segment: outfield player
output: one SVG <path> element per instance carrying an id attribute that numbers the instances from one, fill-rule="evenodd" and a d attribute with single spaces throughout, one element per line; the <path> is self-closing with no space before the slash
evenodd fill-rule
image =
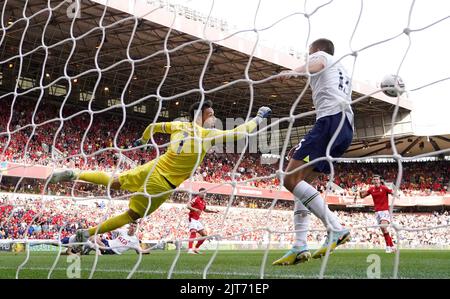
<path id="1" fill-rule="evenodd" d="M 124 213 L 106 220 L 98 226 L 83 230 L 77 231 L 77 240 L 84 243 L 90 236 L 111 231 L 131 222 L 146 216 L 155 211 L 173 192 L 177 187 L 188 178 L 199 165 L 211 147 L 229 137 L 234 141 L 243 138 L 257 127 L 271 113 L 271 109 L 267 107 L 259 108 L 256 117 L 232 130 L 225 131 L 213 129 L 215 118 L 211 100 L 193 104 L 190 108 L 190 122 L 182 122 L 178 121 L 150 124 L 145 130 L 139 140 L 135 142 L 135 146 L 141 146 L 149 141 L 154 132 L 170 134 L 170 143 L 165 153 L 157 158 L 133 169 L 121 173 L 117 176 L 111 177 L 108 173 L 100 171 L 88 171 L 76 172 L 72 170 L 67 170 L 54 173 L 50 178 L 50 183 L 78 180 L 106 186 L 110 184 L 111 188 L 140 193 L 132 196 L 129 202 L 129 209 Z"/>
<path id="2" fill-rule="evenodd" d="M 198 195 L 193 198 L 192 201 L 187 204 L 187 208 L 189 209 L 189 225 L 190 239 L 196 239 L 197 233 L 204 237 L 208 236 L 205 230 L 203 225 L 200 221 L 200 216 L 202 212 L 209 213 L 218 213 L 218 210 L 211 210 L 206 208 L 206 199 L 205 201 L 206 189 L 200 187 Z M 193 240 L 188 241 L 188 254 L 200 254 L 199 249 L 206 239 L 201 239 L 196 242 L 195 248 L 193 248 Z"/>
<path id="3" fill-rule="evenodd" d="M 343 125 L 339 131 L 330 149 L 330 156 L 339 158 L 351 144 L 353 135 L 353 112 L 351 106 L 351 80 L 347 72 L 339 61 L 334 56 L 334 44 L 328 39 L 318 39 L 309 46 L 309 61 L 307 65 L 303 65 L 295 69 L 294 72 L 304 74 L 308 72 L 311 74 L 310 81 L 313 102 L 316 113 L 316 123 L 312 129 L 288 155 L 289 161 L 286 172 L 291 172 L 284 177 L 284 186 L 295 195 L 294 222 L 296 232 L 294 245 L 284 256 L 273 262 L 274 265 L 290 265 L 307 261 L 311 258 L 307 243 L 307 233 L 311 212 L 319 218 L 327 228 L 328 234 L 325 243 L 313 253 L 312 258 L 320 258 L 326 253 L 328 246 L 332 250 L 350 239 L 350 234 L 348 230 L 343 228 L 337 216 L 329 210 L 326 202 L 311 183 L 320 173 L 330 174 L 330 166 L 328 161 L 323 160 L 303 166 L 313 160 L 325 157 L 327 147 L 342 121 Z M 293 75 L 292 71 L 284 72 L 283 80 Z"/>
<path id="4" fill-rule="evenodd" d="M 98 235 L 92 236 L 89 240 L 93 243 L 95 242 L 99 248 L 98 255 L 107 254 L 105 255 L 113 254 L 117 254 L 119 255 L 128 250 L 133 249 L 138 253 L 139 253 L 140 244 L 139 240 L 135 234 L 137 225 L 135 221 L 129 224 L 128 229 L 118 229 L 112 232 L 112 239 L 108 240 L 104 238 L 102 238 Z M 93 249 L 97 247 L 93 244 L 89 246 Z"/>
<path id="5" fill-rule="evenodd" d="M 74 235 L 67 237 L 63 237 L 61 240 L 61 244 L 66 245 L 66 251 L 63 253 L 66 255 L 80 255 L 82 254 L 81 249 L 81 247 L 72 245 L 70 244 L 76 243 L 76 235 Z M 60 245 L 53 244 L 51 245 L 58 246 Z"/>
<path id="6" fill-rule="evenodd" d="M 361 198 L 371 195 L 374 203 L 374 207 L 377 223 L 380 225 L 387 225 L 390 223 L 389 202 L 388 196 L 394 192 L 382 183 L 379 175 L 374 175 L 372 179 L 374 186 L 372 186 L 367 190 L 360 190 L 359 194 Z M 386 253 L 391 253 L 395 252 L 395 248 L 391 237 L 386 226 L 380 226 L 385 240 L 386 246 Z"/>

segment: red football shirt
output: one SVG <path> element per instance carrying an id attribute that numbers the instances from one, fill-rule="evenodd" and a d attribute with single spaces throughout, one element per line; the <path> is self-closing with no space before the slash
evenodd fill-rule
<path id="1" fill-rule="evenodd" d="M 368 189 L 368 194 L 372 195 L 374 206 L 375 211 L 378 211 L 389 210 L 389 206 L 388 195 L 393 193 L 393 191 L 384 185 L 380 185 L 379 187 L 373 186 Z"/>
<path id="2" fill-rule="evenodd" d="M 191 202 L 191 206 L 194 208 L 201 210 L 199 211 L 204 211 L 206 208 L 206 201 L 201 198 L 202 197 L 197 196 L 193 198 L 193 199 Z M 201 212 L 199 213 L 195 211 L 190 210 L 189 215 L 189 220 L 192 219 L 199 220 Z"/>

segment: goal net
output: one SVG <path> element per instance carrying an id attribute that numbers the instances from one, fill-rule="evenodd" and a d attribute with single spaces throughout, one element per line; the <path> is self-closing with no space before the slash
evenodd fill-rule
<path id="1" fill-rule="evenodd" d="M 239 274 L 215 265 L 225 249 L 256 249 L 261 251 L 258 267 L 246 277 L 306 277 L 301 274 L 271 276 L 272 250 L 289 249 L 294 239 L 292 216 L 294 199 L 284 187 L 288 153 L 304 136 L 315 122 L 315 111 L 311 101 L 310 80 L 313 75 L 308 71 L 280 83 L 280 71 L 294 68 L 309 61 L 306 54 L 310 43 L 320 37 L 336 38 L 337 56 L 351 74 L 353 92 L 348 95 L 356 114 L 374 101 L 383 102 L 379 110 L 389 107 L 390 124 L 384 134 L 390 154 L 366 153 L 358 157 L 334 157 L 329 155 L 331 144 L 327 147 L 327 156 L 308 162 L 328 161 L 332 174 L 321 177 L 322 197 L 327 199 L 336 192 L 347 192 L 335 184 L 343 162 L 370 161 L 374 159 L 391 159 L 396 163 L 390 212 L 393 221 L 387 227 L 393 234 L 397 247 L 391 277 L 398 278 L 402 249 L 415 246 L 401 243 L 408 235 L 441 234 L 435 246 L 448 246 L 448 218 L 431 224 L 395 220 L 394 207 L 404 195 L 401 189 L 405 162 L 426 157 L 446 156 L 450 150 L 433 147 L 429 152 L 412 156 L 398 149 L 397 137 L 405 133 L 399 124 L 409 100 L 406 93 L 394 99 L 384 95 L 376 79 L 391 73 L 403 76 L 408 94 L 420 93 L 448 81 L 448 73 L 429 79 L 409 79 L 407 73 L 424 74 L 420 68 L 410 68 L 409 54 L 415 51 L 415 37 L 430 32 L 435 33 L 449 23 L 446 15 L 421 18 L 415 0 L 401 10 L 391 9 L 376 17 L 377 25 L 369 21 L 372 7 L 364 1 L 352 1 L 350 7 L 340 1 L 305 1 L 299 4 L 276 7 L 263 1 L 225 5 L 220 0 L 200 4 L 189 1 L 121 1 L 117 0 L 71 1 L 5 0 L 2 5 L 0 39 L 0 160 L 1 166 L 0 247 L 23 252 L 15 266 L 0 267 L 0 271 L 14 271 L 17 279 L 26 271 L 42 271 L 50 278 L 66 272 L 67 265 L 61 257 L 67 247 L 78 244 L 63 244 L 61 240 L 72 235 L 78 229 L 94 226 L 127 209 L 128 200 L 137 193 L 113 190 L 111 181 L 106 187 L 79 181 L 51 184 L 49 179 L 53 173 L 66 169 L 81 171 L 104 171 L 114 176 L 152 160 L 158 161 L 172 143 L 168 135 L 155 133 L 147 146 L 136 147 L 134 143 L 150 123 L 189 119 L 188 108 L 194 102 L 212 100 L 217 119 L 216 128 L 229 129 L 252 119 L 261 105 L 272 108 L 272 117 L 261 124 L 251 133 L 244 132 L 241 140 L 215 145 L 189 177 L 159 209 L 138 223 L 137 234 L 143 244 L 129 248 L 138 251 L 124 277 L 132 278 L 139 274 L 158 274 L 170 278 L 182 275 L 207 278 L 222 273 L 240 278 Z M 204 247 L 209 253 L 201 263 L 202 268 L 184 271 L 177 269 L 190 240 L 185 205 L 197 194 L 200 187 L 206 187 L 208 205 L 217 206 L 219 214 L 206 214 L 208 237 L 196 237 L 193 241 L 206 240 Z M 145 268 L 145 254 L 162 248 L 173 249 L 169 264 L 160 264 L 159 271 Z M 349 219 L 346 225 L 354 235 L 379 234 L 379 224 L 362 222 L 351 223 L 351 213 L 334 212 Z M 81 269 L 90 278 L 110 274 L 115 271 L 103 266 L 98 249 L 89 265 Z M 310 225 L 308 239 L 312 247 L 319 247 L 328 231 L 316 218 Z M 56 249 L 51 265 L 35 264 L 35 251 Z M 333 257 L 328 250 L 313 277 L 327 278 L 327 266 Z M 387 18 L 386 13 L 398 22 L 376 31 L 367 27 L 376 27 Z M 366 243 L 355 240 L 341 248 L 365 248 Z M 155 194 L 149 189 L 142 193 L 151 201 Z M 358 81 L 372 71 L 372 77 Z M 270 199 L 261 203 L 261 194 Z"/>

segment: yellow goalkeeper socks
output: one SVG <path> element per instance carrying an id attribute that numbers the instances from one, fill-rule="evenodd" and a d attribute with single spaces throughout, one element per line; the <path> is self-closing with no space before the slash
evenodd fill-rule
<path id="1" fill-rule="evenodd" d="M 97 232 L 97 234 L 101 234 L 103 233 L 112 231 L 125 225 L 129 223 L 133 222 L 133 220 L 126 211 L 124 213 L 113 217 L 109 219 L 108 219 L 99 225 L 100 227 L 97 231 L 97 227 L 93 227 L 88 229 L 90 236 L 94 235 Z"/>
<path id="2" fill-rule="evenodd" d="M 111 178 L 108 174 L 102 171 L 83 171 L 78 175 L 78 179 L 96 184 L 101 185 L 107 186 Z"/>

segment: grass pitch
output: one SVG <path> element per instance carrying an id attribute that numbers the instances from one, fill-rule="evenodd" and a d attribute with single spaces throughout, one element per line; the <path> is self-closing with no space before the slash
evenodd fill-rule
<path id="1" fill-rule="evenodd" d="M 372 254 L 378 255 L 380 259 L 381 278 L 392 278 L 395 260 L 395 254 L 387 254 L 380 250 L 353 250 L 337 249 L 329 258 L 325 274 L 325 278 L 367 278 L 368 267 L 373 263 L 373 259 L 367 258 Z M 401 250 L 398 278 L 450 278 L 450 251 L 438 250 Z M 216 279 L 249 279 L 260 278 L 260 271 L 265 251 L 225 251 L 220 251 L 208 271 L 207 278 Z M 272 261 L 283 255 L 284 251 L 270 250 L 264 271 L 264 278 L 282 279 L 317 278 L 320 272 L 322 260 L 311 260 L 310 262 L 293 266 L 271 266 Z M 120 256 L 105 255 L 99 256 L 93 277 L 94 279 L 126 278 L 129 273 L 138 261 L 138 255 L 130 252 Z M 176 255 L 176 251 L 153 251 L 148 255 L 143 255 L 142 260 L 132 278 L 139 279 L 166 278 Z M 195 279 L 202 278 L 203 270 L 210 260 L 213 251 L 206 251 L 205 255 L 189 255 L 182 251 L 175 267 L 172 278 L 185 279 Z M 18 278 L 47 278 L 57 255 L 57 252 L 30 252 L 30 258 L 18 273 Z M 15 278 L 18 266 L 26 260 L 26 253 L 9 253 L 1 252 L 0 257 L 0 279 Z M 68 278 L 67 273 L 73 263 L 65 256 L 61 256 L 49 278 Z M 92 252 L 90 256 L 81 256 L 81 278 L 88 278 L 94 265 L 95 256 Z"/>

